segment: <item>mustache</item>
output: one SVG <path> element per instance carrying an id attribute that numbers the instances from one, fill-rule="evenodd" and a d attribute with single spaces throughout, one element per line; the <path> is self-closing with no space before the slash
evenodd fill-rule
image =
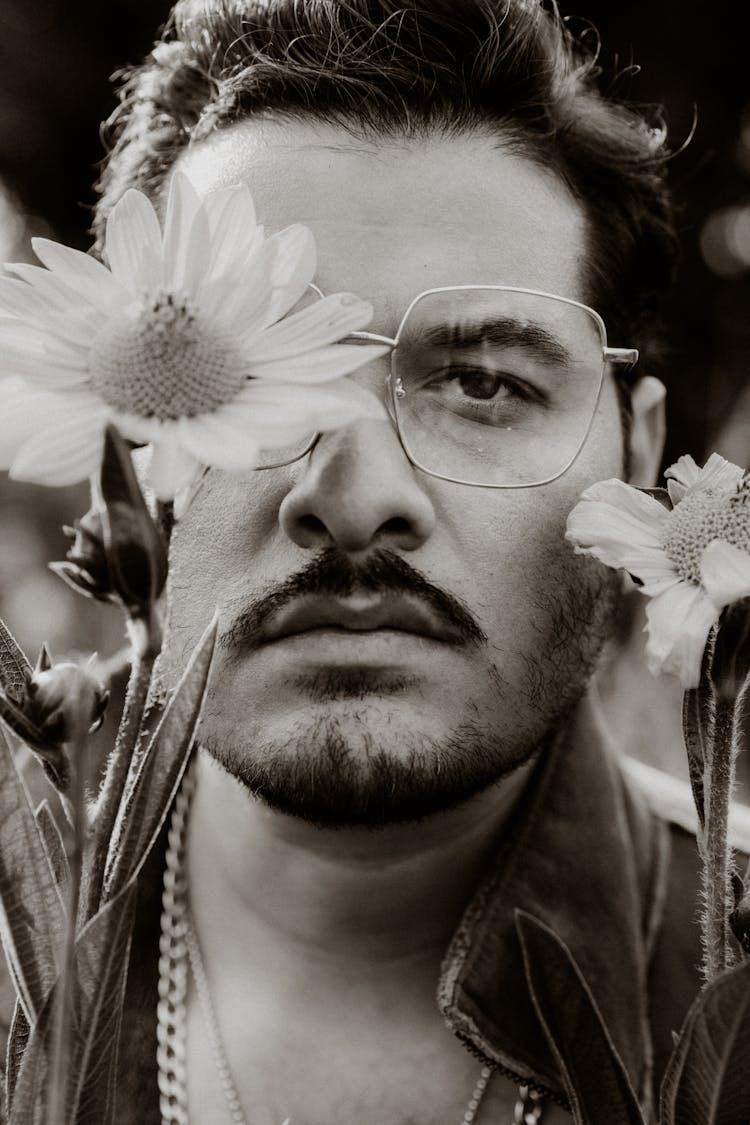
<path id="1" fill-rule="evenodd" d="M 336 547 L 329 547 L 313 558 L 306 567 L 253 600 L 219 636 L 219 645 L 226 650 L 256 648 L 255 638 L 271 616 L 297 598 L 312 595 L 321 595 L 343 599 L 358 593 L 381 593 L 385 595 L 407 595 L 428 605 L 435 616 L 447 625 L 458 637 L 458 643 L 479 645 L 487 642 L 487 636 L 462 600 L 438 588 L 396 553 L 386 549 L 379 549 L 362 562 L 354 562 Z"/>

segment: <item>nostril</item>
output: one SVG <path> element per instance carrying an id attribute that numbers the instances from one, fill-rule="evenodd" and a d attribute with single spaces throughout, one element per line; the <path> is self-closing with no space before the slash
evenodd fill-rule
<path id="1" fill-rule="evenodd" d="M 327 534 L 327 529 L 323 521 L 315 515 L 307 513 L 298 517 L 298 524 L 300 529 L 313 535 Z"/>
<path id="2" fill-rule="evenodd" d="M 402 517 L 392 517 L 383 523 L 379 530 L 383 532 L 391 532 L 395 534 L 400 534 L 407 533 L 411 530 L 408 520 Z"/>

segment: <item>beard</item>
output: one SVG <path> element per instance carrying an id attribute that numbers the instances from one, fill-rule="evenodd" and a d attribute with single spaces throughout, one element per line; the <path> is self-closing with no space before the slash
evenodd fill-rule
<path id="1" fill-rule="evenodd" d="M 322 828 L 377 827 L 417 822 L 463 804 L 486 789 L 498 783 L 531 755 L 524 750 L 515 762 L 510 754 L 498 755 L 498 745 L 487 741 L 487 732 L 469 723 L 459 725 L 439 742 L 416 735 L 399 742 L 398 756 L 372 734 L 373 715 L 318 718 L 312 728 L 307 727 L 286 743 L 254 743 L 253 752 L 210 738 L 201 743 L 214 760 L 267 806 Z"/>
<path id="2" fill-rule="evenodd" d="M 370 829 L 419 821 L 460 806 L 499 783 L 556 739 L 585 692 L 604 643 L 612 632 L 620 586 L 616 574 L 578 558 L 573 569 L 577 578 L 541 592 L 534 606 L 540 634 L 533 654 L 522 654 L 520 677 L 514 685 L 504 679 L 502 665 L 489 661 L 458 721 L 437 735 L 416 729 L 418 723 L 399 718 L 400 697 L 419 691 L 409 675 L 359 668 L 318 671 L 298 680 L 297 687 L 312 706 L 276 739 L 250 721 L 239 742 L 228 723 L 203 737 L 201 744 L 215 762 L 268 807 L 324 828 L 366 827 Z M 409 591 L 427 599 L 467 635 L 467 642 L 482 645 L 487 642 L 477 622 L 469 622 L 466 608 L 432 587 L 395 553 L 379 552 L 375 564 L 357 568 L 331 550 L 294 581 L 289 597 L 315 589 L 343 596 L 355 589 Z M 264 616 L 264 604 L 258 601 L 246 616 L 254 631 Z M 240 621 L 224 639 L 236 646 L 244 629 Z M 267 599 L 269 609 L 278 605 L 287 594 L 276 589 Z"/>

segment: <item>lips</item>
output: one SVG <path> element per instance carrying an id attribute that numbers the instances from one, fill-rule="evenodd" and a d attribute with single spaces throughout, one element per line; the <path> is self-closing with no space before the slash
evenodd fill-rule
<path id="1" fill-rule="evenodd" d="M 383 630 L 394 630 L 454 645 L 465 643 L 465 638 L 447 622 L 440 620 L 430 607 L 415 599 L 403 596 L 362 596 L 339 598 L 319 596 L 302 597 L 272 612 L 264 622 L 254 640 L 256 644 L 268 644 L 291 637 L 316 631 L 337 630 L 363 634 Z"/>

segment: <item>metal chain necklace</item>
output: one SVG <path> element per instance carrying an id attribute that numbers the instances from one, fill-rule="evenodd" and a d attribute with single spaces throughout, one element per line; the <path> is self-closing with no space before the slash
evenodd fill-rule
<path id="1" fill-rule="evenodd" d="M 186 1003 L 188 987 L 188 973 L 192 973 L 229 1119 L 235 1125 L 248 1125 L 234 1081 L 210 992 L 200 947 L 189 915 L 185 855 L 187 817 L 195 785 L 195 765 L 194 761 L 186 773 L 175 801 L 170 824 L 163 885 L 160 943 L 157 1019 L 157 1061 L 162 1125 L 188 1125 L 187 1070 L 187 1030 Z M 543 1111 L 543 1103 L 539 1094 L 521 1085 L 514 1112 L 513 1125 L 538 1125 Z M 492 1068 L 484 1065 L 469 1100 L 460 1125 L 472 1125 L 476 1120 L 492 1075 Z"/>

